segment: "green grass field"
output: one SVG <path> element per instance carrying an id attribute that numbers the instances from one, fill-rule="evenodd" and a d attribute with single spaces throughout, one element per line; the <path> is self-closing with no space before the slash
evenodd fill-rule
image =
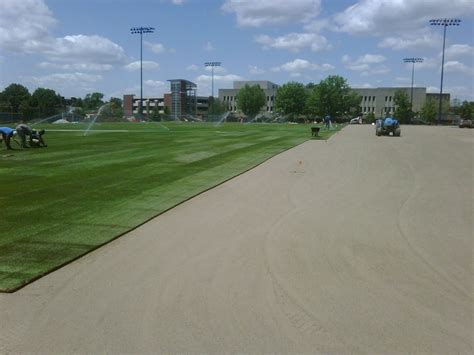
<path id="1" fill-rule="evenodd" d="M 84 125 L 45 125 L 48 148 L 0 151 L 0 292 L 12 291 L 77 258 L 183 201 L 232 177 L 291 147 L 311 138 L 310 125 L 268 124 L 223 124 L 217 127 L 203 123 L 136 123 L 96 124 L 87 136 L 83 136 Z M 323 140 L 335 132 L 322 130 L 320 135 Z"/>

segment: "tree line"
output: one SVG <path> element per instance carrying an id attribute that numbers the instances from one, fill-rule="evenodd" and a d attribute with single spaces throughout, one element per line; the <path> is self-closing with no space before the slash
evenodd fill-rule
<path id="1" fill-rule="evenodd" d="M 24 85 L 13 83 L 0 92 L 0 113 L 7 114 L 14 116 L 19 116 L 23 119 L 29 120 L 34 119 L 42 119 L 60 114 L 68 111 L 68 107 L 73 109 L 73 114 L 78 117 L 83 118 L 86 114 L 95 112 L 106 103 L 104 100 L 104 94 L 96 92 L 86 94 L 84 98 L 72 98 L 67 100 L 52 89 L 44 88 L 37 88 L 31 93 Z M 123 115 L 122 100 L 118 98 L 111 98 L 108 102 L 109 104 L 107 117 L 121 119 Z"/>
<path id="2" fill-rule="evenodd" d="M 350 117 L 360 115 L 360 96 L 352 90 L 343 77 L 335 75 L 322 80 L 318 84 L 310 83 L 305 85 L 297 82 L 290 82 L 279 87 L 274 99 L 274 111 L 278 114 L 286 117 L 291 121 L 300 121 L 310 119 L 320 119 L 328 115 L 335 119 L 339 119 L 344 120 Z M 257 85 L 253 86 L 245 85 L 236 95 L 237 108 L 246 115 L 252 117 L 256 116 L 267 103 L 265 92 Z"/>

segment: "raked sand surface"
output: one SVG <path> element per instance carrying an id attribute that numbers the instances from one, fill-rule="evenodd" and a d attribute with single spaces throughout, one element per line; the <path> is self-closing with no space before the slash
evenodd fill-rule
<path id="1" fill-rule="evenodd" d="M 0 294 L 0 353 L 95 353 L 375 353 L 473 353 L 474 341 L 473 314 L 473 238 L 474 130 L 451 127 L 402 127 L 402 137 L 376 137 L 372 126 L 347 126 L 328 141 L 309 141 L 269 160 L 256 168 L 186 202 L 122 237 L 13 294 Z"/>

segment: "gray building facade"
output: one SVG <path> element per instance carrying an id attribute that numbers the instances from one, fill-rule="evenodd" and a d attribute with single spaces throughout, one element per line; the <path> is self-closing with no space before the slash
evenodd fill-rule
<path id="1" fill-rule="evenodd" d="M 366 115 L 370 113 L 374 113 L 376 117 L 382 117 L 388 114 L 394 114 L 396 107 L 394 100 L 396 91 L 400 90 L 405 91 L 410 100 L 411 94 L 411 87 L 380 87 L 378 88 L 351 88 L 360 96 L 361 100 L 360 105 L 362 114 Z M 420 111 L 424 104 L 426 99 L 426 88 L 422 87 L 413 88 L 413 111 L 417 112 Z"/>

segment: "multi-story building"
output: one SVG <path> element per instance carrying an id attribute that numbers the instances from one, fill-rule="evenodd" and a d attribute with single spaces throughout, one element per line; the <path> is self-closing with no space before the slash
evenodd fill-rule
<path id="1" fill-rule="evenodd" d="M 362 114 L 365 115 L 369 113 L 374 113 L 376 117 L 384 116 L 387 114 L 394 114 L 396 107 L 394 99 L 395 93 L 399 90 L 404 91 L 410 100 L 411 96 L 411 87 L 381 87 L 379 88 L 352 88 L 361 98 L 360 106 Z M 439 94 L 431 93 L 426 93 L 426 88 L 422 87 L 413 87 L 413 99 L 412 108 L 414 112 L 420 112 L 426 101 L 426 100 L 430 98 L 435 100 L 439 100 Z M 451 94 L 447 93 L 443 95 L 443 100 L 449 104 Z"/>
<path id="2" fill-rule="evenodd" d="M 396 107 L 394 98 L 396 91 L 401 90 L 407 94 L 410 99 L 411 95 L 411 87 L 381 87 L 379 88 L 353 88 L 352 90 L 356 92 L 360 96 L 361 100 L 360 106 L 362 114 L 365 115 L 369 113 L 374 113 L 377 117 L 386 115 L 387 114 L 394 114 Z M 418 87 L 413 89 L 413 111 L 420 111 L 426 100 L 426 88 Z"/>
<path id="3" fill-rule="evenodd" d="M 143 98 L 143 114 L 148 115 L 157 111 L 161 114 L 169 113 L 170 117 L 174 119 L 184 119 L 188 117 L 203 117 L 208 115 L 210 97 L 196 96 L 196 84 L 186 80 L 180 79 L 171 79 L 170 82 L 171 92 L 163 95 L 163 97 L 151 97 Z M 129 117 L 138 114 L 139 110 L 140 98 L 137 98 L 133 95 L 123 95 L 124 116 Z"/>
<path id="4" fill-rule="evenodd" d="M 257 85 L 265 92 L 266 98 L 266 104 L 265 111 L 272 113 L 274 108 L 274 101 L 276 94 L 277 90 L 279 86 L 269 81 L 234 81 L 232 89 L 219 89 L 218 98 L 225 106 L 229 111 L 233 112 L 237 111 L 236 94 L 237 96 L 238 91 L 246 85 L 252 86 Z"/>

